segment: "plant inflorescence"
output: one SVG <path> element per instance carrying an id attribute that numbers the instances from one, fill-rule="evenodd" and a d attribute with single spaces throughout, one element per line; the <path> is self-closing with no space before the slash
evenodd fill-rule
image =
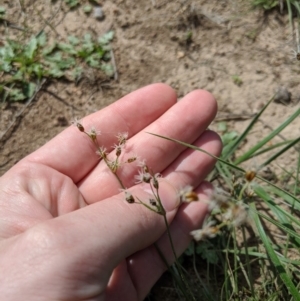
<path id="1" fill-rule="evenodd" d="M 110 153 L 107 152 L 106 148 L 100 145 L 97 138 L 102 133 L 94 128 L 87 131 L 86 130 L 80 120 L 76 119 L 72 122 L 78 129 L 81 132 L 87 135 L 93 143 L 96 149 L 96 153 L 105 163 L 108 168 L 116 178 L 120 186 L 120 191 L 124 193 L 124 200 L 130 204 L 138 204 L 143 206 L 149 210 L 163 217 L 171 246 L 175 260 L 175 267 L 180 277 L 173 276 L 176 278 L 182 294 L 186 297 L 186 300 L 195 300 L 187 283 L 177 256 L 171 235 L 169 230 L 169 226 L 166 215 L 166 211 L 161 201 L 159 191 L 161 174 L 152 172 L 151 168 L 147 165 L 145 161 L 140 159 L 137 155 L 130 155 L 124 161 L 124 154 L 128 137 L 128 133 L 119 133 L 116 135 L 117 141 L 114 145 L 114 151 Z M 151 192 L 151 195 L 148 200 L 143 200 L 137 196 L 132 194 L 130 190 L 124 185 L 122 179 L 119 177 L 118 170 L 125 165 L 133 163 L 133 162 L 137 162 L 137 167 L 139 167 L 138 174 L 134 176 L 135 182 L 137 184 L 144 183 L 148 184 Z M 178 191 L 178 197 L 181 203 L 187 203 L 195 201 L 199 201 L 198 195 L 193 190 L 192 186 L 188 186 Z M 157 250 L 165 263 L 167 262 L 160 250 Z M 170 269 L 169 265 L 165 266 Z"/>

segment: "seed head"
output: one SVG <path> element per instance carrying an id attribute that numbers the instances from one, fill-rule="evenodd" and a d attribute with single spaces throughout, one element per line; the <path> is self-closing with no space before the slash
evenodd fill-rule
<path id="1" fill-rule="evenodd" d="M 114 147 L 116 152 L 116 156 L 119 157 L 121 155 L 122 151 L 122 146 L 124 146 L 120 144 L 118 145 L 114 145 Z"/>
<path id="2" fill-rule="evenodd" d="M 247 222 L 248 218 L 248 211 L 245 205 L 241 202 L 238 202 L 240 203 L 233 204 L 226 212 L 223 216 L 225 220 L 228 220 L 233 226 L 238 227 Z"/>
<path id="3" fill-rule="evenodd" d="M 108 164 L 107 162 L 108 166 L 113 173 L 116 173 L 118 169 L 121 165 L 121 164 L 116 158 L 116 160 L 108 162 Z"/>
<path id="4" fill-rule="evenodd" d="M 152 178 L 152 184 L 155 189 L 158 189 L 159 187 L 158 177 L 159 178 L 161 178 L 161 174 L 160 173 L 156 173 Z"/>
<path id="5" fill-rule="evenodd" d="M 256 172 L 252 170 L 248 170 L 247 172 L 246 170 L 245 177 L 248 182 L 252 182 L 252 181 L 255 177 L 256 176 Z"/>
<path id="6" fill-rule="evenodd" d="M 126 141 L 127 143 L 128 136 L 128 132 L 124 132 L 122 133 L 118 133 L 117 136 L 118 141 L 120 145 L 125 145 Z"/>
<path id="7" fill-rule="evenodd" d="M 209 203 L 209 210 L 211 211 L 215 209 L 215 210 L 219 210 L 223 211 L 230 207 L 230 194 L 224 190 L 218 187 L 215 187 L 212 195 L 212 199 Z"/>
<path id="8" fill-rule="evenodd" d="M 133 157 L 128 158 L 126 162 L 127 163 L 131 163 L 137 160 L 137 156 L 133 156 Z"/>
<path id="9" fill-rule="evenodd" d="M 297 51 L 293 49 L 292 50 L 292 59 L 296 59 L 296 60 L 300 61 L 300 49 L 298 48 L 300 48 L 298 45 L 297 50 Z"/>
<path id="10" fill-rule="evenodd" d="M 121 191 L 125 193 L 125 197 L 126 203 L 127 201 L 130 205 L 131 204 L 135 202 L 135 200 L 133 196 L 130 191 L 129 191 L 126 189 L 122 189 Z"/>
<path id="11" fill-rule="evenodd" d="M 193 236 L 194 240 L 198 241 L 203 240 L 207 238 L 213 238 L 218 234 L 219 230 L 220 229 L 216 226 L 214 221 L 209 221 L 204 225 L 202 229 L 195 230 L 190 233 Z"/>
<path id="12" fill-rule="evenodd" d="M 96 127 L 92 127 L 88 133 L 87 131 L 87 135 L 90 137 L 92 141 L 96 141 L 97 137 L 97 136 L 101 134 L 101 131 L 98 131 L 94 128 Z"/>
<path id="13" fill-rule="evenodd" d="M 151 174 L 149 172 L 145 172 L 140 170 L 138 175 L 134 175 L 136 176 L 134 177 L 136 181 L 135 183 L 137 184 L 145 182 L 143 183 L 150 183 L 150 182 L 152 178 Z"/>
<path id="14" fill-rule="evenodd" d="M 151 205 L 157 207 L 157 203 L 154 199 L 150 199 L 149 201 Z"/>
<path id="15" fill-rule="evenodd" d="M 71 123 L 76 126 L 79 130 L 79 131 L 84 132 L 85 130 L 82 124 L 81 125 L 81 121 L 77 118 L 75 118 Z"/>
<path id="16" fill-rule="evenodd" d="M 107 157 L 107 152 L 106 148 L 102 146 L 103 147 L 101 147 L 96 151 L 96 155 L 97 153 L 102 159 L 106 159 Z"/>
<path id="17" fill-rule="evenodd" d="M 193 191 L 193 187 L 189 185 L 188 185 L 179 191 L 179 195 L 181 203 L 189 203 L 194 201 L 198 201 L 199 199 L 198 195 Z"/>

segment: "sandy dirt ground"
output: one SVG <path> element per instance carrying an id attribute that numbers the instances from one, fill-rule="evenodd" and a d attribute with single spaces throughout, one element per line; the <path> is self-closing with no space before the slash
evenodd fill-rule
<path id="1" fill-rule="evenodd" d="M 284 92 L 278 103 L 273 103 L 263 116 L 259 125 L 249 138 L 247 149 L 293 113 L 299 105 L 300 94 L 299 85 L 300 63 L 292 57 L 292 49 L 296 49 L 293 43 L 287 16 L 276 11 L 266 15 L 261 11 L 251 9 L 248 1 L 199 0 L 179 1 L 144 0 L 140 1 L 102 1 L 102 6 L 105 17 L 102 21 L 95 20 L 92 13 L 89 17 L 80 9 L 70 10 L 64 3 L 47 1 L 26 1 L 26 10 L 22 12 L 18 1 L 10 1 L 0 0 L 1 5 L 6 6 L 8 19 L 18 24 L 29 15 L 30 19 L 25 19 L 36 33 L 45 26 L 37 11 L 56 28 L 56 33 L 48 26 L 44 30 L 55 38 L 63 40 L 67 35 L 83 36 L 87 31 L 98 37 L 111 29 L 115 31 L 115 38 L 112 44 L 118 73 L 118 80 L 111 80 L 91 69 L 87 69 L 82 80 L 76 85 L 58 81 L 45 84 L 34 100 L 24 109 L 24 104 L 14 103 L 2 103 L 0 113 L 1 122 L 0 127 L 0 174 L 26 155 L 36 149 L 69 125 L 73 117 L 81 117 L 100 109 L 127 93 L 138 88 L 154 82 L 163 82 L 172 86 L 177 92 L 179 98 L 194 89 L 206 89 L 214 94 L 219 104 L 218 116 L 212 128 L 218 131 L 217 122 L 225 120 L 231 130 L 235 130 L 240 133 L 247 125 L 252 116 L 279 90 Z M 275 138 L 273 143 L 278 142 L 283 138 L 288 139 L 300 135 L 300 122 L 299 118 L 282 134 L 282 138 Z M 276 161 L 280 165 L 288 166 L 295 164 L 296 154 L 289 155 Z M 19 35 L 17 31 L 12 28 L 1 28 L 2 34 Z"/>
<path id="2" fill-rule="evenodd" d="M 51 37 L 62 41 L 69 35 L 83 36 L 87 31 L 97 38 L 112 29 L 115 33 L 112 48 L 114 53 L 117 76 L 110 78 L 88 67 L 78 85 L 61 81 L 47 81 L 33 100 L 29 104 L 1 102 L 0 111 L 0 175 L 25 156 L 45 143 L 69 125 L 74 117 L 81 117 L 98 110 L 115 101 L 123 95 L 143 86 L 157 82 L 167 83 L 177 91 L 178 99 L 193 89 L 208 89 L 216 98 L 219 105 L 219 114 L 211 127 L 218 131 L 220 122 L 226 122 L 229 130 L 241 133 L 249 123 L 252 118 L 276 92 L 276 101 L 270 105 L 243 147 L 243 151 L 249 148 L 278 126 L 299 108 L 300 96 L 300 62 L 293 58 L 292 49 L 296 50 L 292 37 L 287 14 L 275 10 L 267 14 L 260 10 L 253 10 L 247 0 L 141 0 L 137 1 L 131 0 L 100 1 L 105 19 L 96 20 L 92 13 L 87 16 L 80 7 L 71 11 L 63 1 L 37 0 L 39 1 L 25 0 L 25 11 L 20 8 L 20 1 L 12 0 L 0 0 L 0 5 L 7 8 L 7 19 L 24 27 L 24 22 L 36 33 L 43 28 Z M 277 160 L 273 167 L 276 172 L 282 173 L 281 166 L 293 171 L 297 160 L 296 150 L 292 149 L 288 154 Z M 280 135 L 272 140 L 270 144 L 300 136 L 300 117 Z M 13 28 L 0 26 L 1 39 L 8 35 L 17 37 L 22 34 Z M 41 14 L 52 26 L 45 26 L 41 19 Z"/>

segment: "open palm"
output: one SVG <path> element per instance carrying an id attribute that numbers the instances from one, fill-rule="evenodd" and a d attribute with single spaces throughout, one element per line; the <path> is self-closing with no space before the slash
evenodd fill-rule
<path id="1" fill-rule="evenodd" d="M 41 148 L 22 160 L 0 178 L 0 264 L 2 273 L 0 288 L 2 300 L 142 300 L 166 268 L 153 245 L 155 241 L 171 264 L 174 260 L 162 217 L 140 205 L 126 203 L 117 180 L 95 153 L 95 147 L 87 136 L 79 132 L 76 127 L 71 126 Z M 104 109 L 84 118 L 81 122 L 87 130 L 94 127 L 102 133 L 97 138 L 100 145 L 111 151 L 118 132 L 128 132 L 129 138 L 125 150 L 141 157 L 154 172 L 160 172 L 165 180 L 161 180 L 160 193 L 167 215 L 177 254 L 181 254 L 190 242 L 189 232 L 201 225 L 207 209 L 206 203 L 201 201 L 178 207 L 176 189 L 191 184 L 202 200 L 206 199 L 211 186 L 203 180 L 214 165 L 213 159 L 206 155 L 148 134 L 150 132 L 178 139 L 201 147 L 215 155 L 220 154 L 221 144 L 218 135 L 206 129 L 218 110 L 215 101 L 209 93 L 199 90 L 192 92 L 177 103 L 175 92 L 166 85 L 155 84 L 133 92 Z M 134 178 L 139 168 L 135 164 L 127 164 L 117 171 L 125 186 L 142 199 L 149 199 L 149 189 L 143 184 L 136 185 Z"/>

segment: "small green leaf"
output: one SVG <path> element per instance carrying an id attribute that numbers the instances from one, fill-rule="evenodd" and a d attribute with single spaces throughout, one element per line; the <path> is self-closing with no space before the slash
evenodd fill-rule
<path id="1" fill-rule="evenodd" d="M 43 76 L 44 72 L 44 68 L 42 64 L 38 63 L 34 63 L 29 67 L 31 68 L 31 72 L 34 73 L 40 80 Z"/>
<path id="2" fill-rule="evenodd" d="M 81 77 L 83 70 L 83 68 L 79 66 L 80 67 L 75 67 L 72 73 L 72 76 L 75 81 L 76 81 Z"/>
<path id="3" fill-rule="evenodd" d="M 6 11 L 5 7 L 0 6 L 0 19 L 4 17 L 6 12 Z"/>
<path id="4" fill-rule="evenodd" d="M 234 131 L 231 132 L 223 134 L 221 138 L 223 143 L 223 145 L 227 145 L 228 144 L 238 137 L 238 133 Z"/>
<path id="5" fill-rule="evenodd" d="M 32 60 L 36 51 L 38 47 L 38 43 L 36 38 L 34 36 L 29 42 L 27 46 L 25 48 L 24 53 L 25 57 L 31 60 Z"/>
<path id="6" fill-rule="evenodd" d="M 12 67 L 10 63 L 11 62 L 3 61 L 0 60 L 0 71 L 9 72 L 11 71 Z"/>
<path id="7" fill-rule="evenodd" d="M 82 51 L 87 52 L 89 54 L 90 54 L 94 51 L 95 47 L 90 34 L 86 34 L 84 37 L 82 45 Z"/>
<path id="8" fill-rule="evenodd" d="M 208 263 L 215 264 L 219 263 L 218 262 L 218 256 L 216 252 L 215 250 L 214 252 L 213 245 L 209 242 L 202 242 L 202 243 L 197 245 L 196 248 L 196 253 L 200 255 L 201 255 L 202 258 L 208 261 Z"/>
<path id="9" fill-rule="evenodd" d="M 54 43 L 48 47 L 44 48 L 43 52 L 42 53 L 43 56 L 46 56 L 52 53 L 57 46 L 57 43 L 56 42 Z"/>
<path id="10" fill-rule="evenodd" d="M 269 10 L 273 8 L 278 5 L 279 5 L 279 1 L 277 0 L 254 0 L 253 3 L 254 6 L 258 6 L 262 7 L 266 10 Z"/>
<path id="11" fill-rule="evenodd" d="M 44 31 L 40 31 L 42 32 L 37 36 L 37 40 L 38 46 L 45 46 L 47 39 L 46 35 Z"/>
<path id="12" fill-rule="evenodd" d="M 17 89 L 13 89 L 9 92 L 9 96 L 12 101 L 22 101 L 26 99 L 26 97 L 21 90 Z"/>
<path id="13" fill-rule="evenodd" d="M 57 65 L 52 63 L 53 64 L 49 64 L 49 68 L 48 73 L 49 75 L 54 77 L 55 78 L 60 78 L 64 76 L 64 74 L 61 70 L 61 69 L 58 68 Z"/>
<path id="14" fill-rule="evenodd" d="M 23 88 L 24 96 L 25 94 L 26 98 L 31 98 L 34 94 L 36 88 L 36 84 L 35 84 L 31 82 L 27 83 L 24 83 Z"/>
<path id="15" fill-rule="evenodd" d="M 13 76 L 13 80 L 16 81 L 23 81 L 24 75 L 24 74 L 23 70 L 19 69 Z"/>
<path id="16" fill-rule="evenodd" d="M 233 74 L 232 79 L 235 85 L 236 84 L 237 86 L 241 86 L 243 84 L 243 80 L 241 79 L 239 75 L 234 75 Z"/>
<path id="17" fill-rule="evenodd" d="M 63 60 L 57 64 L 60 69 L 68 69 L 76 65 L 76 63 L 75 59 L 71 57 L 66 57 L 68 58 L 63 58 Z"/>
<path id="18" fill-rule="evenodd" d="M 227 123 L 225 122 L 219 122 L 217 126 L 218 127 L 218 131 L 222 132 L 226 132 L 228 128 L 227 125 Z"/>
<path id="19" fill-rule="evenodd" d="M 79 1 L 77 0 L 65 0 L 65 3 L 72 8 L 76 7 L 79 3 Z"/>
<path id="20" fill-rule="evenodd" d="M 49 55 L 45 56 L 45 60 L 50 62 L 57 63 L 55 62 L 60 62 L 62 59 L 62 53 L 59 51 L 54 52 L 52 55 Z"/>
<path id="21" fill-rule="evenodd" d="M 75 46 L 79 44 L 80 41 L 79 40 L 77 37 L 70 35 L 72 36 L 68 36 L 68 39 L 71 44 Z"/>
<path id="22" fill-rule="evenodd" d="M 65 52 L 70 54 L 75 55 L 77 54 L 77 52 L 74 48 L 73 45 L 65 43 L 58 43 L 57 46 L 59 49 Z"/>
<path id="23" fill-rule="evenodd" d="M 110 64 L 102 64 L 101 67 L 101 69 L 107 76 L 112 77 L 114 74 L 114 70 L 112 65 Z"/>
<path id="24" fill-rule="evenodd" d="M 92 6 L 90 5 L 85 5 L 83 8 L 84 13 L 88 14 L 91 13 L 92 9 Z"/>
<path id="25" fill-rule="evenodd" d="M 100 68 L 100 61 L 101 57 L 100 59 L 99 56 L 98 56 L 94 54 L 95 55 L 91 55 L 86 58 L 86 63 L 90 66 L 96 68 Z"/>
<path id="26" fill-rule="evenodd" d="M 102 52 L 103 58 L 102 59 L 107 62 L 108 61 L 111 59 L 111 55 L 110 52 L 107 52 L 111 50 L 106 50 L 102 49 L 101 54 Z"/>
<path id="27" fill-rule="evenodd" d="M 109 43 L 111 40 L 112 42 L 112 40 L 114 36 L 114 31 L 110 31 L 108 32 L 102 36 L 98 38 L 98 43 L 101 45 L 105 45 Z"/>
<path id="28" fill-rule="evenodd" d="M 8 61 L 8 62 L 12 60 L 15 56 L 15 53 L 13 48 L 11 44 L 7 42 L 6 42 L 4 46 L 0 48 L 0 58 L 4 60 L 4 61 Z"/>

